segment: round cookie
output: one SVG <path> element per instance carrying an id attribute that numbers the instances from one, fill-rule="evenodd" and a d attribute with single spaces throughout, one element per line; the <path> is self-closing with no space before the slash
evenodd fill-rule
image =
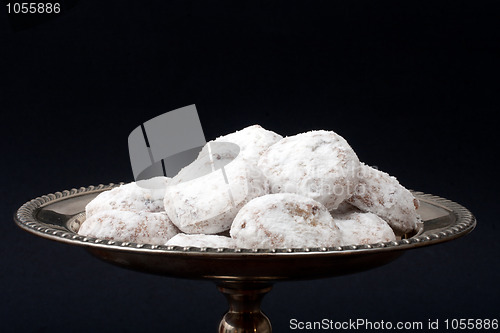
<path id="1" fill-rule="evenodd" d="M 201 234 L 214 234 L 226 231 L 230 228 L 232 221 L 240 209 L 249 201 L 254 198 L 268 193 L 268 182 L 262 173 L 255 167 L 247 163 L 244 159 L 236 158 L 222 168 L 198 177 L 191 175 L 194 179 L 166 187 L 164 203 L 165 210 L 172 221 L 180 230 L 186 233 Z"/>
<path id="2" fill-rule="evenodd" d="M 398 182 L 396 178 L 362 163 L 359 174 L 359 182 L 357 187 L 353 196 L 346 201 L 364 211 L 373 213 L 379 216 L 387 222 L 393 229 L 397 236 L 417 230 L 421 222 L 417 211 L 419 204 L 418 200 L 405 188 Z"/>
<path id="3" fill-rule="evenodd" d="M 215 248 L 236 248 L 235 243 L 233 239 L 229 237 L 216 235 L 194 234 L 189 234 L 179 233 L 169 240 L 165 245 L 168 246 L 195 247 L 202 248 L 206 247 Z"/>
<path id="4" fill-rule="evenodd" d="M 125 242 L 156 244 L 164 244 L 171 238 L 176 235 L 179 231 L 172 223 L 165 212 L 139 212 L 112 210 L 108 210 L 95 213 L 84 221 L 78 230 L 78 234 L 86 236 Z"/>
<path id="5" fill-rule="evenodd" d="M 240 148 L 240 157 L 244 158 L 250 163 L 257 165 L 258 161 L 262 155 L 269 147 L 283 138 L 282 136 L 274 132 L 265 129 L 259 125 L 252 125 L 238 131 L 217 138 L 213 142 L 229 142 L 237 144 Z"/>
<path id="6" fill-rule="evenodd" d="M 232 224 L 230 234 L 238 247 L 245 248 L 290 248 L 313 247 L 331 247 L 341 245 L 340 232 L 328 211 L 321 203 L 307 197 L 290 193 L 268 194 L 254 199 L 248 203 L 239 211 Z"/>
<path id="7" fill-rule="evenodd" d="M 360 163 L 358 158 L 345 139 L 333 132 L 320 130 L 303 133 L 285 138 L 271 146 L 260 158 L 258 165 L 270 182 L 272 193 L 295 193 L 307 196 L 318 201 L 331 210 L 337 208 L 340 203 L 352 195 L 357 184 L 357 174 Z"/>
<path id="8" fill-rule="evenodd" d="M 357 212 L 334 214 L 332 214 L 334 220 L 341 232 L 341 241 L 342 245 L 352 245 L 369 244 L 392 241 L 396 240 L 396 237 L 392 229 L 388 223 L 373 213 Z"/>
<path id="9" fill-rule="evenodd" d="M 155 212 L 159 212 L 164 210 L 163 202 L 165 191 L 169 178 L 165 177 L 157 177 L 146 180 L 124 184 L 107 191 L 101 193 L 86 205 L 86 217 L 88 218 L 97 213 L 108 210 L 115 210 L 139 212 L 142 211 Z"/>

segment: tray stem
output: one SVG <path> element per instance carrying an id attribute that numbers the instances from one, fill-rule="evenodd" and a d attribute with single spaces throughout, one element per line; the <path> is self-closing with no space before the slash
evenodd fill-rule
<path id="1" fill-rule="evenodd" d="M 271 324 L 267 316 L 262 313 L 260 306 L 263 297 L 271 290 L 272 285 L 267 283 L 253 282 L 246 282 L 244 283 L 222 283 L 218 285 L 218 289 L 222 292 L 227 299 L 229 304 L 229 310 L 222 319 L 219 325 L 218 333 L 256 333 L 268 333 L 272 332 Z"/>

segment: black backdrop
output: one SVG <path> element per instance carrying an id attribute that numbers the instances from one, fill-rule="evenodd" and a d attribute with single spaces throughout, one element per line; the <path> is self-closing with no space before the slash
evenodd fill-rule
<path id="1" fill-rule="evenodd" d="M 127 150 L 127 134 L 141 123 L 157 115 L 190 104 L 196 104 L 207 139 L 256 123 L 284 135 L 320 128 L 336 131 L 347 139 L 363 161 L 395 175 L 407 187 L 446 197 L 469 207 L 478 219 L 478 227 L 470 236 L 445 244 L 411 251 L 392 264 L 360 274 L 331 279 L 278 283 L 264 301 L 263 309 L 271 318 L 276 332 L 288 332 L 290 319 L 312 321 L 327 318 L 339 321 L 362 318 L 377 321 L 422 321 L 461 318 L 499 319 L 498 254 L 496 155 L 498 151 L 495 112 L 499 110 L 498 91 L 499 27 L 493 1 L 285 1 L 281 2 L 159 1 L 62 1 L 61 15 L 7 15 L 4 2 L 0 11 L 1 51 L 2 168 L 0 242 L 0 287 L 2 292 L 0 325 L 3 332 L 108 332 L 157 331 L 173 332 L 214 331 L 227 303 L 211 283 L 159 277 L 123 270 L 96 260 L 81 249 L 35 237 L 15 227 L 11 216 L 22 203 L 40 195 L 79 186 L 133 180 Z"/>

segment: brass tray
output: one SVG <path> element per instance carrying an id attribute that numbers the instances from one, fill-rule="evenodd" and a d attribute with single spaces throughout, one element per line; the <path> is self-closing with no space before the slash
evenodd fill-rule
<path id="1" fill-rule="evenodd" d="M 19 208 L 15 215 L 15 222 L 24 230 L 45 238 L 82 247 L 101 260 L 130 269 L 173 277 L 196 279 L 208 279 L 214 281 L 227 298 L 229 303 L 229 309 L 220 323 L 219 332 L 271 332 L 271 325 L 268 318 L 260 311 L 260 300 L 271 288 L 273 283 L 278 281 L 330 277 L 359 272 L 391 262 L 408 250 L 452 240 L 465 235 L 472 231 L 476 224 L 475 217 L 464 207 L 452 201 L 436 196 L 419 192 L 412 192 L 422 202 L 418 211 L 423 221 L 423 227 L 415 234 L 393 242 L 326 248 L 241 249 L 185 247 L 130 243 L 82 236 L 77 234 L 78 228 L 85 218 L 85 205 L 101 192 L 111 189 L 118 185 L 110 184 L 69 190 L 46 195 L 33 199 Z"/>

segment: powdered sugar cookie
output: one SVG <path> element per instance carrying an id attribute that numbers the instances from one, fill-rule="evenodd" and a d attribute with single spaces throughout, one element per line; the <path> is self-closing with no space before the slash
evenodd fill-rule
<path id="1" fill-rule="evenodd" d="M 164 210 L 163 202 L 165 191 L 169 178 L 165 177 L 156 177 L 151 179 L 125 184 L 107 191 L 101 193 L 86 205 L 86 215 L 87 219 L 96 213 L 108 210 L 115 210 L 139 212 L 142 211 L 155 212 L 159 212 Z"/>
<path id="2" fill-rule="evenodd" d="M 295 194 L 286 193 L 267 195 L 254 199 L 248 203 L 239 211 L 232 224 L 230 234 L 235 241 L 237 246 L 243 248 L 289 248 L 312 247 L 326 247 L 337 246 L 341 243 L 339 230 L 328 211 L 322 204 L 310 198 Z"/>
<path id="3" fill-rule="evenodd" d="M 256 165 L 262 155 L 269 147 L 283 138 L 282 136 L 274 132 L 265 129 L 259 125 L 252 125 L 238 131 L 217 138 L 213 142 L 229 142 L 237 144 L 240 148 L 240 157 L 244 158 L 250 163 Z"/>
<path id="4" fill-rule="evenodd" d="M 236 158 L 225 166 L 200 177 L 192 175 L 194 179 L 173 185 L 167 187 L 164 202 L 166 212 L 176 226 L 185 233 L 209 234 L 219 233 L 229 229 L 233 220 L 240 208 L 252 199 L 268 192 L 268 183 L 263 174 L 255 167 L 249 164 L 243 159 Z"/>
<path id="5" fill-rule="evenodd" d="M 366 165 L 362 164 L 360 169 L 359 178 L 359 183 L 354 194 L 348 201 L 350 203 L 362 210 L 376 214 L 386 221 L 394 230 L 397 235 L 400 235 L 411 232 L 417 229 L 420 223 L 420 219 L 416 210 L 420 204 L 417 199 L 393 177 L 383 172 Z"/>
<path id="6" fill-rule="evenodd" d="M 163 244 L 179 232 L 179 231 L 172 223 L 165 212 L 138 212 L 114 210 L 97 212 L 85 220 L 80 227 L 78 234 L 86 236 L 125 242 L 156 244 Z"/>
<path id="7" fill-rule="evenodd" d="M 168 241 L 165 245 L 170 246 L 193 247 L 204 248 L 202 247 L 219 248 L 236 248 L 235 243 L 233 239 L 229 237 L 216 235 L 194 234 L 189 234 L 179 233 Z"/>
<path id="8" fill-rule="evenodd" d="M 360 162 L 358 158 L 345 139 L 333 132 L 320 130 L 321 131 L 312 131 L 285 138 L 271 146 L 260 158 L 258 165 L 270 182 L 272 193 L 295 193 L 307 196 L 318 201 L 331 210 L 337 208 L 340 203 L 352 195 L 357 184 L 357 174 Z"/>
<path id="9" fill-rule="evenodd" d="M 349 213 L 333 213 L 332 215 L 335 222 L 341 232 L 341 241 L 342 245 L 350 245 L 369 244 L 392 241 L 396 240 L 396 237 L 392 229 L 388 223 L 373 213 L 355 212 Z"/>

